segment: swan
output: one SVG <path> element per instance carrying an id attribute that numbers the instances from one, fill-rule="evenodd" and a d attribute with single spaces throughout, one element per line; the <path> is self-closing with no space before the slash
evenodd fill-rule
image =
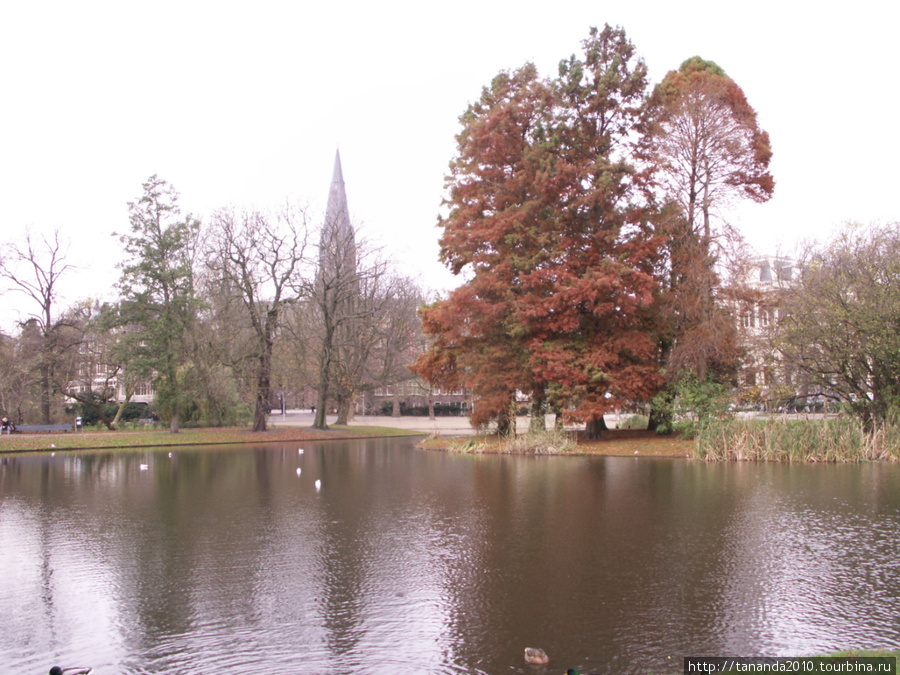
<path id="1" fill-rule="evenodd" d="M 58 666 L 54 666 L 49 670 L 49 675 L 86 675 L 92 672 L 92 667 L 76 667 L 63 669 Z"/>
<path id="2" fill-rule="evenodd" d="M 304 449 L 303 448 L 299 448 L 298 450 L 298 454 L 301 455 L 305 454 L 304 453 Z"/>
<path id="3" fill-rule="evenodd" d="M 143 471 L 144 471 L 148 470 L 149 466 L 148 464 L 140 464 L 140 470 Z"/>
<path id="4" fill-rule="evenodd" d="M 296 470 L 296 474 L 298 477 L 301 476 L 302 470 L 301 468 L 297 468 Z"/>
<path id="5" fill-rule="evenodd" d="M 549 662 L 549 658 L 544 650 L 539 648 L 532 648 L 525 648 L 524 653 L 526 663 L 534 665 L 545 665 Z"/>
<path id="6" fill-rule="evenodd" d="M 321 480 L 317 479 L 314 484 L 315 486 L 315 488 L 318 492 L 321 488 Z"/>

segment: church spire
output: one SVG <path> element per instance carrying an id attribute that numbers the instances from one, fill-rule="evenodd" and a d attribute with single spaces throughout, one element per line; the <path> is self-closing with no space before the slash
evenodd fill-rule
<path id="1" fill-rule="evenodd" d="M 325 218 L 325 227 L 332 230 L 339 240 L 345 241 L 353 238 L 352 227 L 350 223 L 346 193 L 342 170 L 339 150 L 336 150 L 332 181 L 330 188 Z"/>
<path id="2" fill-rule="evenodd" d="M 356 260 L 355 233 L 350 220 L 339 150 L 336 153 L 332 179 L 320 241 L 320 268 L 329 273 L 335 273 L 343 269 L 345 274 L 351 269 L 355 274 Z"/>

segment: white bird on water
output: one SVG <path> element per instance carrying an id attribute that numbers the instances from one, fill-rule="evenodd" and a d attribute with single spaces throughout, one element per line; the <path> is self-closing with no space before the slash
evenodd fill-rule
<path id="1" fill-rule="evenodd" d="M 316 491 L 319 491 L 321 488 L 321 480 L 317 479 L 314 484 L 315 486 Z"/>
<path id="2" fill-rule="evenodd" d="M 299 448 L 298 450 L 298 454 L 301 455 L 305 454 L 304 453 L 304 449 L 303 448 Z"/>
<path id="3" fill-rule="evenodd" d="M 140 464 L 140 470 L 143 471 L 144 471 L 148 470 L 149 466 L 148 464 Z"/>
<path id="4" fill-rule="evenodd" d="M 296 471 L 296 473 L 298 477 L 301 476 L 302 470 L 301 468 L 297 468 Z"/>

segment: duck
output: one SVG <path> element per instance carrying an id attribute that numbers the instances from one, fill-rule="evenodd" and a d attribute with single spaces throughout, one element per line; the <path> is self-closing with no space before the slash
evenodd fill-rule
<path id="1" fill-rule="evenodd" d="M 533 665 L 545 665 L 549 662 L 549 658 L 544 650 L 539 648 L 533 648 L 527 647 L 524 651 L 524 656 L 526 663 Z"/>
<path id="2" fill-rule="evenodd" d="M 73 667 L 64 669 L 58 666 L 54 666 L 49 670 L 49 675 L 87 675 L 92 672 L 92 667 Z"/>

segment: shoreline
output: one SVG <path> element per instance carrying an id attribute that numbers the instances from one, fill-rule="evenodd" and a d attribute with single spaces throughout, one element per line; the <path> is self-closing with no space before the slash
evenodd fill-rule
<path id="1" fill-rule="evenodd" d="M 469 438 L 482 440 L 484 436 L 468 426 L 468 417 L 438 418 L 434 420 L 422 417 L 359 417 L 346 426 L 333 425 L 327 430 L 311 429 L 312 413 L 294 413 L 287 416 L 271 415 L 269 430 L 257 434 L 248 427 L 202 428 L 188 428 L 172 435 L 167 429 L 139 430 L 94 430 L 59 433 L 16 434 L 0 436 L 0 455 L 73 451 L 90 451 L 94 452 L 169 447 L 200 446 L 225 446 L 288 442 L 313 442 L 335 440 L 421 436 L 426 437 L 417 446 L 426 450 L 449 451 L 452 439 Z M 694 442 L 668 437 L 662 437 L 647 431 L 612 429 L 604 432 L 604 437 L 596 441 L 581 441 L 576 449 L 563 454 L 573 456 L 600 456 L 689 457 Z"/>

